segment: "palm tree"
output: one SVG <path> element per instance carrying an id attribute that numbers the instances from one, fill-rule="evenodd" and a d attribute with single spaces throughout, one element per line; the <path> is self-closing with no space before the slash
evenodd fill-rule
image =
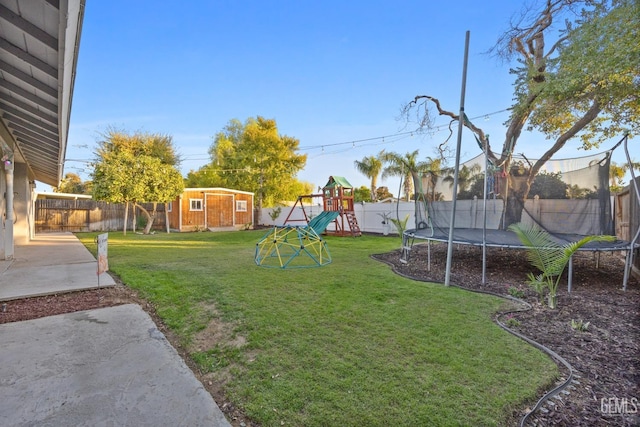
<path id="1" fill-rule="evenodd" d="M 467 165 L 463 165 L 459 170 L 458 175 L 458 192 L 467 191 L 471 185 L 473 181 L 474 176 L 478 174 L 481 170 L 481 168 L 478 164 L 474 164 L 470 169 Z M 450 169 L 447 172 L 450 174 L 444 178 L 444 181 L 449 183 L 450 187 L 453 187 L 454 181 L 454 169 Z"/>
<path id="2" fill-rule="evenodd" d="M 620 191 L 624 185 L 624 181 L 623 180 L 627 172 L 631 167 L 635 169 L 640 169 L 640 163 L 632 161 L 631 165 L 627 163 L 621 165 L 614 162 L 610 162 L 609 177 L 610 189 L 614 192 Z"/>
<path id="3" fill-rule="evenodd" d="M 379 158 L 389 165 L 383 169 L 382 176 L 383 179 L 389 176 L 397 176 L 404 179 L 404 189 L 405 199 L 409 201 L 414 191 L 414 179 L 419 179 L 419 174 L 427 170 L 427 162 L 418 162 L 417 160 L 419 149 L 407 154 L 403 156 L 393 152 L 380 152 Z"/>
<path id="4" fill-rule="evenodd" d="M 428 156 L 425 163 L 424 178 L 426 181 L 426 189 L 425 195 L 427 200 L 432 201 L 436 201 L 436 196 L 435 187 L 440 176 L 442 171 L 441 166 L 442 162 L 441 159 L 434 159 Z M 431 192 L 431 195 L 428 193 Z"/>
<path id="5" fill-rule="evenodd" d="M 560 279 L 565 268 L 576 251 L 586 244 L 593 241 L 603 241 L 610 242 L 615 240 L 615 236 L 597 235 L 589 235 L 576 242 L 572 242 L 562 245 L 556 242 L 549 233 L 542 229 L 534 223 L 530 224 L 514 223 L 507 228 L 514 233 L 525 246 L 529 262 L 541 272 L 537 275 L 528 272 L 528 283 L 542 296 L 546 287 L 548 291 L 548 304 L 551 309 L 555 309 L 557 305 L 557 290 Z"/>
<path id="6" fill-rule="evenodd" d="M 356 160 L 354 163 L 355 169 L 370 179 L 371 185 L 370 183 L 371 198 L 372 202 L 376 200 L 376 192 L 378 175 L 379 175 L 383 167 L 382 162 L 378 157 L 372 156 L 366 156 L 360 161 Z"/>

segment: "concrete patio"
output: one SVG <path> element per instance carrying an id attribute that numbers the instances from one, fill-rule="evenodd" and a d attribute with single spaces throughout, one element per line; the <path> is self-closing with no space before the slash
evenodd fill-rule
<path id="1" fill-rule="evenodd" d="M 129 304 L 119 306 L 78 312 L 0 325 L 1 344 L 0 349 L 0 410 L 3 426 L 57 426 L 61 425 L 92 426 L 230 426 L 215 402 L 148 315 L 138 305 Z M 16 247 L 14 261 L 0 261 L 0 300 L 8 300 L 98 287 L 96 260 L 72 233 L 42 234 L 29 244 Z M 107 274 L 101 274 L 99 286 L 113 286 L 116 282 Z"/>

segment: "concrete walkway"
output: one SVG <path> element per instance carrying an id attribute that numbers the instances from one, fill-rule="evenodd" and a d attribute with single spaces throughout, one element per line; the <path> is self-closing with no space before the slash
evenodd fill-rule
<path id="1" fill-rule="evenodd" d="M 47 295 L 78 290 L 84 290 L 98 287 L 97 264 L 96 260 L 72 233 L 52 233 L 39 235 L 28 244 L 15 247 L 13 261 L 0 261 L 0 301 L 35 296 Z M 112 286 L 116 283 L 108 274 L 102 274 L 99 278 L 101 287 Z"/>
<path id="2" fill-rule="evenodd" d="M 230 426 L 218 406 L 149 317 L 138 305 L 129 304 L 0 325 L 0 425 L 6 426 Z M 16 248 L 14 261 L 0 263 L 0 297 L 5 300 L 96 287 L 97 283 L 95 260 L 73 234 L 42 235 L 31 244 Z M 106 274 L 100 277 L 101 285 L 114 285 L 113 280 Z"/>

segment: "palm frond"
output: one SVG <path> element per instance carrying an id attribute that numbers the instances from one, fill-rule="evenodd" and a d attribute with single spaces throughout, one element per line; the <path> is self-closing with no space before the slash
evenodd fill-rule
<path id="1" fill-rule="evenodd" d="M 516 234 L 519 239 L 527 248 L 527 257 L 533 266 L 541 270 L 541 274 L 536 276 L 532 273 L 528 274 L 528 284 L 534 288 L 541 295 L 545 287 L 548 287 L 550 296 L 555 298 L 559 281 L 566 266 L 575 252 L 588 243 L 595 241 L 615 241 L 615 236 L 593 235 L 584 237 L 577 242 L 572 242 L 562 246 L 553 240 L 551 235 L 534 224 L 528 225 L 520 223 L 511 224 L 508 229 Z M 555 308 L 555 303 L 549 301 L 550 307 Z"/>
<path id="2" fill-rule="evenodd" d="M 599 241 L 606 241 L 611 242 L 616 240 L 615 236 L 599 235 L 584 236 L 581 240 L 575 242 L 571 242 L 563 246 L 562 247 L 562 255 L 557 258 L 549 267 L 549 275 L 556 276 L 561 274 L 572 256 L 582 247 L 590 242 Z"/>
<path id="3" fill-rule="evenodd" d="M 562 251 L 562 247 L 556 243 L 546 231 L 541 229 L 534 223 L 529 225 L 521 223 L 510 224 L 508 229 L 514 232 L 523 245 L 527 247 L 527 258 L 532 265 L 542 271 L 546 271 Z"/>

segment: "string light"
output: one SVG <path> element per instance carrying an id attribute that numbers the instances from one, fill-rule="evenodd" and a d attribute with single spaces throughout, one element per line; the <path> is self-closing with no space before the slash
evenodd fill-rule
<path id="1" fill-rule="evenodd" d="M 386 139 L 392 139 L 396 141 L 405 137 L 413 137 L 415 133 L 419 133 L 420 129 L 410 131 L 375 137 L 362 139 L 353 141 L 339 142 L 335 143 L 311 146 L 305 146 L 299 147 L 299 151 L 307 151 L 321 148 L 322 152 L 324 152 L 324 148 L 351 144 L 354 149 L 357 142 L 359 147 L 370 145 L 378 145 L 387 143 Z M 474 120 L 482 118 L 486 120 L 491 116 L 511 110 L 509 108 L 501 110 L 476 116 L 469 119 L 470 120 Z M 429 131 L 436 132 L 449 129 L 449 124 L 437 125 Z"/>
<path id="2" fill-rule="evenodd" d="M 398 141 L 407 137 L 413 138 L 415 134 L 419 134 L 422 129 L 415 129 L 415 130 L 393 134 L 355 140 L 327 144 L 307 146 L 302 146 L 297 149 L 300 151 L 309 151 L 320 148 L 322 154 L 331 154 L 357 148 L 356 144 L 360 147 L 380 145 L 386 144 Z M 509 108 L 489 113 L 476 116 L 468 120 L 484 119 L 485 121 L 489 120 L 491 116 L 499 114 L 511 110 Z M 449 124 L 443 124 L 434 127 L 428 131 L 432 132 L 437 132 L 449 129 Z M 200 155 L 192 155 L 195 157 L 185 156 L 182 160 L 208 160 L 208 157 L 204 158 Z M 337 150 L 325 151 L 325 147 L 329 148 L 342 146 L 351 144 L 350 148 Z"/>

